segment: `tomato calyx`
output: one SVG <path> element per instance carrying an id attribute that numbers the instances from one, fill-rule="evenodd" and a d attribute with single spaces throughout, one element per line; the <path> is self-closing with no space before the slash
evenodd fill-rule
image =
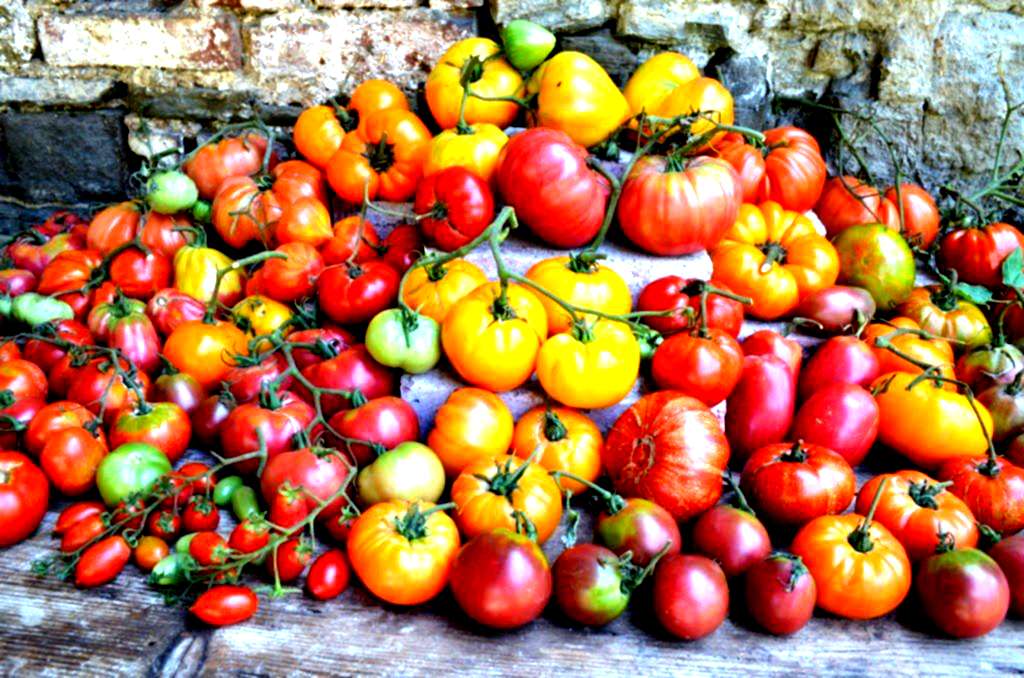
<path id="1" fill-rule="evenodd" d="M 666 542 L 662 548 L 653 556 L 648 564 L 642 567 L 633 562 L 633 551 L 627 551 L 614 561 L 599 561 L 603 565 L 615 567 L 621 579 L 620 584 L 620 589 L 623 594 L 628 595 L 635 591 L 654 570 L 661 558 L 667 553 L 671 546 L 671 542 Z"/>
<path id="2" fill-rule="evenodd" d="M 518 487 L 518 483 L 530 466 L 531 460 L 523 461 L 514 471 L 511 467 L 513 459 L 510 458 L 503 463 L 495 462 L 498 471 L 491 477 L 476 473 L 475 477 L 488 484 L 489 492 L 508 498 Z M 531 457 L 536 455 L 536 451 Z"/>
<path id="3" fill-rule="evenodd" d="M 368 161 L 374 172 L 378 173 L 383 173 L 392 167 L 395 161 L 395 156 L 393 146 L 387 141 L 387 133 L 385 132 L 382 136 L 379 142 L 373 145 L 369 145 L 363 155 Z"/>
<path id="4" fill-rule="evenodd" d="M 426 537 L 428 533 L 427 528 L 427 519 L 434 513 L 456 508 L 456 503 L 450 502 L 434 506 L 424 511 L 420 510 L 420 503 L 416 502 L 411 504 L 403 516 L 395 519 L 394 523 L 396 532 L 411 542 Z"/>
<path id="5" fill-rule="evenodd" d="M 868 553 L 875 547 L 870 537 L 870 526 L 889 478 L 884 475 L 877 488 L 868 512 L 858 527 L 848 535 L 847 541 L 858 553 Z"/>
<path id="6" fill-rule="evenodd" d="M 13 392 L 9 389 L 5 389 L 0 392 L 0 408 L 6 408 L 12 405 L 16 402 L 16 399 Z"/>
<path id="7" fill-rule="evenodd" d="M 591 250 L 584 250 L 570 256 L 566 266 L 571 272 L 583 274 L 595 273 L 599 270 L 598 261 L 608 258 L 606 254 Z"/>
<path id="8" fill-rule="evenodd" d="M 797 584 L 802 577 L 811 574 L 800 556 L 786 551 L 774 551 L 768 557 L 769 560 L 783 560 L 791 563 L 791 568 L 789 576 L 784 585 L 786 591 L 791 592 L 795 589 Z"/>
<path id="9" fill-rule="evenodd" d="M 791 448 L 779 456 L 779 460 L 785 462 L 790 462 L 801 463 L 806 462 L 808 457 L 806 449 L 803 446 L 801 441 L 796 441 Z"/>
<path id="10" fill-rule="evenodd" d="M 426 273 L 429 281 L 434 282 L 438 282 L 444 278 L 449 271 L 445 268 L 443 260 L 438 262 L 431 264 L 425 266 Z"/>
<path id="11" fill-rule="evenodd" d="M 588 343 L 594 340 L 594 337 L 592 325 L 582 318 L 578 318 L 573 321 L 571 332 L 573 337 L 582 343 Z"/>
<path id="12" fill-rule="evenodd" d="M 944 554 L 952 551 L 956 549 L 955 539 L 953 535 L 940 529 L 937 534 L 938 542 L 935 549 L 935 554 Z"/>
<path id="13" fill-rule="evenodd" d="M 556 412 L 549 408 L 545 410 L 543 431 L 546 439 L 551 442 L 556 442 L 564 439 L 568 433 L 567 429 L 561 419 Z"/>
<path id="14" fill-rule="evenodd" d="M 987 552 L 993 547 L 1000 542 L 1003 538 L 1002 534 L 988 525 L 981 523 L 977 523 L 979 534 L 979 541 L 978 548 L 983 551 Z"/>
<path id="15" fill-rule="evenodd" d="M 951 481 L 939 483 L 930 483 L 926 480 L 910 484 L 908 489 L 908 493 L 912 500 L 920 507 L 937 511 L 938 507 L 935 497 L 943 492 L 945 488 L 951 485 Z"/>
<path id="16" fill-rule="evenodd" d="M 756 513 L 749 504 L 744 494 L 738 484 L 732 476 L 731 471 L 725 470 L 722 475 L 728 489 L 733 493 L 729 503 L 735 509 L 756 517 Z"/>
<path id="17" fill-rule="evenodd" d="M 508 302 L 507 297 L 503 294 L 494 300 L 491 306 L 491 313 L 495 320 L 501 321 L 506 320 L 512 320 L 518 317 L 514 310 Z"/>
<path id="18" fill-rule="evenodd" d="M 787 250 L 779 243 L 768 241 L 758 247 L 765 256 L 765 259 L 758 271 L 763 274 L 768 273 L 776 263 L 785 263 L 787 256 Z"/>

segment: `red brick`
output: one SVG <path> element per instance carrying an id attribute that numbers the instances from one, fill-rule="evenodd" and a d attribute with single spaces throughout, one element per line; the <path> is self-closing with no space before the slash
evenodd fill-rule
<path id="1" fill-rule="evenodd" d="M 112 66 L 199 70 L 233 70 L 241 67 L 241 41 L 237 20 L 232 16 L 192 17 L 112 16 L 104 15 L 52 15 L 42 17 L 38 23 L 38 33 L 45 61 L 55 66 Z"/>

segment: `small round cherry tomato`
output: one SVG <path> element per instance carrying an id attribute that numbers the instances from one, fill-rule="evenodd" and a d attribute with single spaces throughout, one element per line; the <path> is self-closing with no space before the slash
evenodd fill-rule
<path id="1" fill-rule="evenodd" d="M 313 561 L 306 579 L 306 586 L 311 596 L 319 600 L 327 600 L 335 598 L 343 592 L 347 587 L 349 579 L 349 568 L 346 557 L 342 551 L 337 549 L 330 549 L 319 556 Z"/>

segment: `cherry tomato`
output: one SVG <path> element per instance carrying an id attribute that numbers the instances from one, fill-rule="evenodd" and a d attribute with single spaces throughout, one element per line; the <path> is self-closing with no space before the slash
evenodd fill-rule
<path id="1" fill-rule="evenodd" d="M 279 545 L 267 562 L 267 569 L 270 576 L 282 583 L 289 583 L 298 579 L 306 569 L 312 559 L 312 546 L 303 538 L 292 538 Z"/>
<path id="2" fill-rule="evenodd" d="M 114 580 L 118 576 L 130 559 L 132 551 L 125 539 L 117 534 L 105 538 L 88 547 L 82 554 L 75 568 L 74 578 L 76 586 L 86 588 L 100 586 Z"/>
<path id="3" fill-rule="evenodd" d="M 306 579 L 306 587 L 311 596 L 319 600 L 327 600 L 335 598 L 347 588 L 349 579 L 349 568 L 347 560 L 343 552 L 337 549 L 330 549 L 319 556 L 313 561 Z"/>
<path id="4" fill-rule="evenodd" d="M 655 570 L 653 588 L 653 603 L 655 615 L 662 626 L 674 636 L 687 640 L 695 640 L 709 635 L 719 627 L 727 616 L 729 604 L 729 592 L 725 574 L 715 562 L 703 556 L 676 554 L 664 558 Z"/>
<path id="5" fill-rule="evenodd" d="M 220 521 L 220 514 L 214 503 L 202 495 L 192 496 L 182 514 L 182 524 L 185 532 L 213 531 L 218 528 Z"/>
<path id="6" fill-rule="evenodd" d="M 166 540 L 173 540 L 181 533 L 182 523 L 181 518 L 175 510 L 171 509 L 164 509 L 151 513 L 148 518 L 146 528 L 148 533 L 153 536 Z"/>
<path id="7" fill-rule="evenodd" d="M 790 635 L 804 627 L 813 615 L 817 591 L 815 581 L 799 556 L 781 552 L 771 555 L 752 566 L 746 573 L 745 595 L 748 611 L 756 622 L 767 631 L 776 635 Z"/>
<path id="8" fill-rule="evenodd" d="M 630 556 L 619 557 L 607 548 L 593 544 L 582 544 L 568 548 L 560 554 L 553 565 L 552 572 L 556 602 L 563 613 L 574 622 L 589 626 L 599 626 L 607 624 L 622 614 L 628 605 L 632 593 L 647 576 L 649 569 L 640 570 L 632 566 Z"/>
<path id="9" fill-rule="evenodd" d="M 133 551 L 133 555 L 136 565 L 145 572 L 151 571 L 159 561 L 169 555 L 170 550 L 166 542 L 158 537 L 149 535 L 141 538 Z"/>
<path id="10" fill-rule="evenodd" d="M 699 553 L 715 560 L 728 577 L 734 577 L 746 571 L 755 564 L 763 560 L 771 551 L 771 542 L 767 531 L 741 496 L 737 494 L 738 505 L 719 504 L 700 516 L 693 526 L 693 547 Z"/>
<path id="11" fill-rule="evenodd" d="M 256 596 L 248 587 L 231 585 L 219 585 L 211 588 L 199 596 L 189 610 L 194 615 L 203 622 L 212 626 L 223 626 L 239 623 L 248 619 L 254 615 L 258 607 L 258 600 Z"/>
<path id="12" fill-rule="evenodd" d="M 666 555 L 677 553 L 681 550 L 682 540 L 676 520 L 669 512 L 654 502 L 639 498 L 624 498 L 609 493 L 606 510 L 599 515 L 594 527 L 595 539 L 618 555 L 630 552 L 634 563 L 642 567 L 647 566 L 660 551 L 665 550 Z"/>

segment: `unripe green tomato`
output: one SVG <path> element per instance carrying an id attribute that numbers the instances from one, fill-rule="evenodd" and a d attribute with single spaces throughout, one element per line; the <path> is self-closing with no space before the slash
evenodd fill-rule
<path id="1" fill-rule="evenodd" d="M 501 32 L 501 38 L 504 45 L 506 55 L 510 63 L 520 71 L 527 71 L 531 70 L 543 62 L 555 47 L 556 36 L 544 27 L 532 21 L 521 19 L 510 21 Z"/>
<path id="2" fill-rule="evenodd" d="M 16 319 L 32 327 L 55 320 L 66 319 L 74 319 L 74 312 L 70 305 L 59 299 L 33 292 L 29 292 L 14 298 L 11 302 L 10 314 Z"/>
<path id="3" fill-rule="evenodd" d="M 192 208 L 198 198 L 198 190 L 192 179 L 182 172 L 174 170 L 155 172 L 149 179 L 146 186 L 146 200 L 151 209 L 162 214 L 171 214 Z"/>
<path id="4" fill-rule="evenodd" d="M 869 291 L 879 310 L 890 311 L 908 298 L 915 285 L 916 268 L 913 252 L 899 233 L 881 224 L 866 224 L 848 227 L 836 236 L 833 242 L 838 254 L 840 264 L 839 283 L 861 287 Z"/>
<path id="5" fill-rule="evenodd" d="M 230 502 L 233 495 L 236 490 L 243 485 L 243 481 L 241 477 L 234 475 L 222 478 L 215 486 L 213 492 L 213 498 L 215 503 L 219 506 L 226 506 Z"/>
<path id="6" fill-rule="evenodd" d="M 398 499 L 410 501 L 436 502 L 442 495 L 445 485 L 445 475 L 443 465 L 432 449 L 423 444 L 411 441 L 402 443 L 381 455 L 372 463 L 361 470 L 357 479 L 360 500 L 366 505 Z"/>
<path id="7" fill-rule="evenodd" d="M 175 551 L 166 556 L 157 563 L 149 574 L 148 581 L 150 584 L 158 586 L 173 586 L 182 583 L 185 578 L 185 570 L 182 553 Z"/>
<path id="8" fill-rule="evenodd" d="M 410 315 L 398 308 L 382 310 L 371 320 L 367 328 L 365 343 L 368 351 L 375 360 L 385 366 L 400 369 L 412 374 L 421 374 L 431 369 L 439 362 L 441 353 L 440 336 L 440 325 L 433 319 L 414 312 Z"/>
<path id="9" fill-rule="evenodd" d="M 235 489 L 231 496 L 230 500 L 233 512 L 239 521 L 252 518 L 260 512 L 255 490 L 247 485 L 241 485 Z"/>
<path id="10" fill-rule="evenodd" d="M 165 454 L 157 448 L 147 443 L 134 442 L 124 444 L 118 447 L 101 461 L 96 474 L 96 483 L 100 494 L 107 506 L 112 507 L 123 501 L 127 501 L 134 495 L 139 495 L 149 490 L 157 480 L 172 471 L 172 466 Z"/>

